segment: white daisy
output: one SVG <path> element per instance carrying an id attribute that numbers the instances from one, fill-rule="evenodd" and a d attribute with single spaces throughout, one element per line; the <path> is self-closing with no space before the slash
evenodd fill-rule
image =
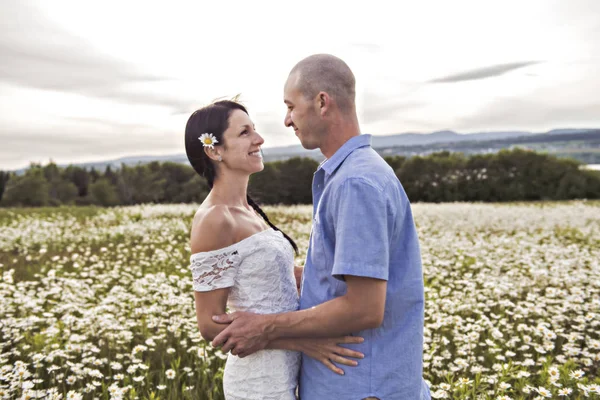
<path id="1" fill-rule="evenodd" d="M 586 374 L 581 370 L 577 370 L 575 371 L 571 371 L 570 376 L 571 377 L 575 379 L 579 379 L 583 377 Z"/>
<path id="2" fill-rule="evenodd" d="M 203 133 L 199 138 L 199 139 L 205 147 L 215 148 L 214 147 L 214 145 L 219 142 L 218 141 L 215 136 L 211 133 Z"/>

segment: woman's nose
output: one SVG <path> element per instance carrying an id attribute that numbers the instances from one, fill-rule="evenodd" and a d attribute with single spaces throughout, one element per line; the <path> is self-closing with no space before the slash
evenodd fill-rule
<path id="1" fill-rule="evenodd" d="M 264 140 L 261 135 L 257 133 L 257 138 L 256 142 L 258 145 L 262 145 L 264 142 Z"/>

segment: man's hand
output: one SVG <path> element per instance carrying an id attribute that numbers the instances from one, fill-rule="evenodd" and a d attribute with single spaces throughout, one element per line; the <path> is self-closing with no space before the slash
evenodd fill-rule
<path id="1" fill-rule="evenodd" d="M 230 351 L 232 355 L 236 355 L 242 358 L 265 348 L 269 341 L 268 335 L 272 330 L 272 322 L 275 315 L 264 315 L 247 312 L 235 312 L 231 314 L 224 314 L 212 317 L 214 322 L 230 325 L 213 339 L 212 345 L 216 347 L 222 345 L 222 352 L 226 353 Z"/>

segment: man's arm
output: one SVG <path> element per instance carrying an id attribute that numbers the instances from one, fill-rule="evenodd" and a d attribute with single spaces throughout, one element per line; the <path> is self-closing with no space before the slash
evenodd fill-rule
<path id="1" fill-rule="evenodd" d="M 279 338 L 294 337 L 327 337 L 347 335 L 351 333 L 380 326 L 383 320 L 386 296 L 387 281 L 376 279 L 353 276 L 345 276 L 347 287 L 346 294 L 309 309 L 279 314 L 259 315 L 238 312 L 227 315 L 221 315 L 214 318 L 215 322 L 231 324 L 212 341 L 213 346 L 223 345 L 222 352 L 232 351 L 232 353 L 243 357 L 263 348 L 271 341 Z"/>
<path id="2" fill-rule="evenodd" d="M 350 333 L 379 327 L 383 321 L 386 295 L 387 281 L 376 279 L 353 276 L 345 276 L 348 292 L 344 295 L 309 309 L 283 314 L 275 314 L 266 329 L 269 334 L 269 339 L 273 339 L 285 337 L 320 337 L 344 335 Z"/>

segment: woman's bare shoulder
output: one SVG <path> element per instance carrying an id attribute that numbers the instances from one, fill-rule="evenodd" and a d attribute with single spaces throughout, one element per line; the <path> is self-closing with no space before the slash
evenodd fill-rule
<path id="1" fill-rule="evenodd" d="M 192 253 L 206 252 L 216 250 L 227 247 L 234 244 L 236 224 L 233 216 L 228 206 L 222 205 L 213 205 L 209 206 L 203 206 L 198 209 L 194 217 L 192 225 L 190 241 L 191 249 Z"/>

